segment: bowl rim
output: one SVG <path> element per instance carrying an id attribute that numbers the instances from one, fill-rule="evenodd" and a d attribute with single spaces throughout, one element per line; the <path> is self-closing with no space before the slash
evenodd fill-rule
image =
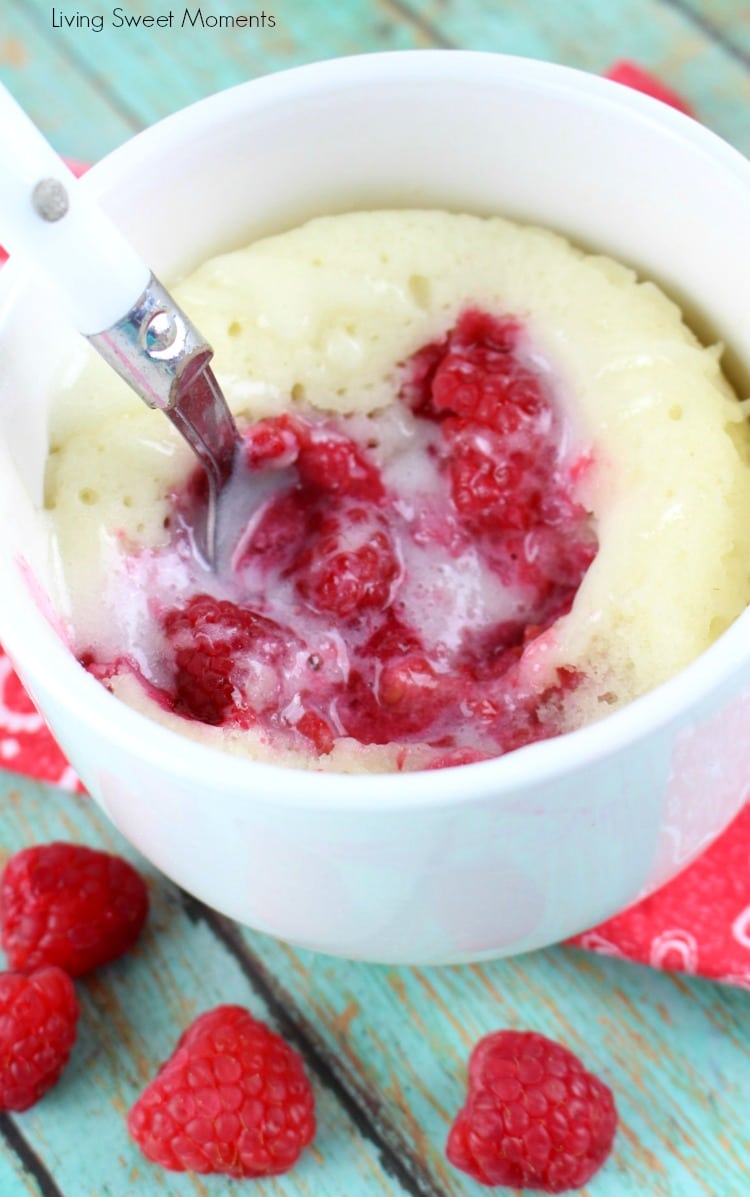
<path id="1" fill-rule="evenodd" d="M 91 733 L 171 775 L 204 787 L 217 800 L 241 795 L 244 801 L 268 801 L 291 808 L 363 812 L 460 806 L 486 800 L 514 800 L 519 792 L 569 775 L 621 753 L 674 722 L 686 722 L 701 700 L 732 681 L 739 689 L 738 675 L 750 658 L 750 610 L 745 610 L 710 648 L 668 681 L 595 723 L 476 764 L 400 773 L 345 774 L 252 761 L 192 740 L 122 703 L 80 666 L 35 603 L 31 603 L 15 569 L 0 617 L 4 644 L 32 687 L 35 683 Z M 107 193 L 166 139 L 214 127 L 223 117 L 335 88 L 344 89 L 372 81 L 435 79 L 482 79 L 557 93 L 566 92 L 595 99 L 598 107 L 612 106 L 655 127 L 660 135 L 679 139 L 746 183 L 750 199 L 750 160 L 690 117 L 618 83 L 554 63 L 481 51 L 447 50 L 404 50 L 355 55 L 307 64 L 237 84 L 175 112 L 129 139 L 89 170 L 82 183 L 98 196 Z M 28 282 L 12 260 L 3 269 L 0 284 L 0 311 L 10 308 Z M 28 636 L 16 634 L 30 620 Z"/>

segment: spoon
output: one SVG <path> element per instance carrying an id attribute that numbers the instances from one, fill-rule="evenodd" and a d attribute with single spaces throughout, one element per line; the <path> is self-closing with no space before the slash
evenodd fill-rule
<path id="1" fill-rule="evenodd" d="M 168 417 L 203 466 L 208 482 L 208 507 L 192 528 L 196 548 L 209 568 L 220 570 L 227 566 L 244 517 L 255 510 L 278 485 L 278 479 L 252 475 L 246 464 L 239 432 L 210 365 L 213 349 L 109 218 L 63 162 L 8 91 L 0 83 L 0 242 L 56 289 L 78 330 L 148 406 L 160 410 Z M 223 503 L 224 491 L 232 499 Z"/>

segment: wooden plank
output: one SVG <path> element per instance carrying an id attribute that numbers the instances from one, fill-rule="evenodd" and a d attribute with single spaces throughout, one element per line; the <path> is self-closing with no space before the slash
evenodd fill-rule
<path id="1" fill-rule="evenodd" d="M 72 67 L 61 45 L 40 34 L 34 15 L 24 0 L 3 0 L 0 10 L 0 78 L 44 131 L 58 152 L 91 163 L 131 135 L 139 126 L 114 107 L 92 82 Z"/>
<path id="2" fill-rule="evenodd" d="M 272 1025 L 275 1020 L 238 963 L 206 922 L 195 918 L 177 890 L 154 874 L 104 821 L 90 800 L 73 798 L 4 773 L 0 777 L 1 865 L 10 853 L 27 844 L 65 838 L 119 852 L 136 862 L 148 880 L 153 907 L 147 930 L 135 951 L 127 958 L 77 983 L 81 1012 L 79 1036 L 71 1061 L 58 1086 L 30 1111 L 8 1119 L 65 1197 L 128 1197 L 136 1191 L 179 1197 L 214 1197 L 237 1190 L 226 1178 L 200 1178 L 165 1172 L 148 1164 L 127 1137 L 125 1112 L 175 1044 L 178 1034 L 196 1014 L 219 1003 L 241 1003 Z M 365 1197 L 399 1197 L 410 1192 L 381 1161 L 382 1147 L 360 1130 L 337 1096 L 308 1065 L 316 1092 L 319 1128 L 316 1144 L 289 1176 L 256 1183 L 253 1191 L 262 1197 L 340 1197 L 343 1192 Z M 48 1196 L 25 1175 L 7 1137 L 4 1151 L 0 1147 L 0 1193 L 5 1197 Z M 293 1023 L 295 1005 L 290 1001 L 286 1017 Z"/>
<path id="3" fill-rule="evenodd" d="M 750 102 L 750 74 L 743 63 L 694 19 L 699 10 L 697 0 L 691 0 L 692 6 L 667 0 L 622 0 L 606 4 L 596 0 L 568 0 L 563 4 L 528 4 L 527 0 L 506 0 L 500 5 L 493 0 L 408 0 L 404 7 L 418 16 L 427 32 L 464 48 L 495 51 L 555 61 L 600 74 L 619 58 L 633 58 L 686 97 L 706 124 L 744 152 L 750 154 L 750 123 L 747 118 L 747 107 Z M 738 16 L 747 8 L 734 0 L 725 0 L 725 26 L 739 24 Z M 713 18 L 714 0 L 702 0 L 701 8 Z"/>
<path id="4" fill-rule="evenodd" d="M 54 1183 L 44 1167 L 40 1165 L 10 1117 L 0 1113 L 0 1193 L 10 1197 L 58 1197 L 54 1192 Z"/>
<path id="5" fill-rule="evenodd" d="M 664 0 L 669 6 L 680 10 L 703 27 L 710 36 L 723 42 L 726 48 L 750 70 L 750 8 L 744 0 L 704 0 Z"/>

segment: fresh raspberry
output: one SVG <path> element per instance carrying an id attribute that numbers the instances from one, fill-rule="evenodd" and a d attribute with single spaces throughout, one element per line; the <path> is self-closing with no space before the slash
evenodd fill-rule
<path id="1" fill-rule="evenodd" d="M 296 590 L 312 610 L 346 619 L 363 612 L 383 610 L 390 602 L 394 585 L 401 572 L 386 521 L 378 510 L 365 505 L 341 503 L 322 520 L 318 534 L 301 553 L 294 568 Z"/>
<path id="2" fill-rule="evenodd" d="M 75 1040 L 79 1010 L 72 981 L 62 969 L 50 965 L 29 973 L 8 972 L 0 974 L 0 1110 L 19 1112 L 27 1109 L 40 1099 L 58 1080 L 67 1062 Z"/>
<path id="3" fill-rule="evenodd" d="M 12 969 L 31 969 L 46 965 L 56 965 L 75 978 L 117 958 L 131 948 L 140 934 L 148 912 L 149 902 L 145 884 L 134 868 L 123 859 L 85 846 L 56 842 L 22 850 L 9 859 L 0 881 L 0 923 L 2 927 L 2 943 Z"/>
<path id="4" fill-rule="evenodd" d="M 583 1065 L 569 1050 L 537 1033 L 506 1030 L 490 1034 L 477 1044 L 469 1061 L 469 1091 L 467 1101 L 450 1130 L 446 1153 L 451 1163 L 485 1185 L 525 1188 L 556 1194 L 585 1185 L 601 1166 L 611 1151 L 618 1120 L 613 1095 L 605 1083 L 586 1071 Z"/>
<path id="5" fill-rule="evenodd" d="M 681 96 L 637 64 L 628 60 L 619 60 L 605 74 L 605 78 L 617 82 L 655 98 L 690 116 L 695 116 L 694 110 Z"/>
<path id="6" fill-rule="evenodd" d="M 198 1017 L 180 1039 L 174 1053 L 133 1106 L 128 1117 L 129 1131 L 147 1158 L 169 1170 L 226 1174 L 237 1179 L 281 1174 L 291 1168 L 315 1134 L 314 1097 L 299 1056 L 281 1038 L 239 1006 L 221 1006 Z"/>
<path id="7" fill-rule="evenodd" d="M 252 722 L 254 714 L 247 700 L 248 679 L 271 672 L 273 678 L 278 678 L 287 652 L 294 639 L 293 634 L 274 621 L 248 608 L 205 594 L 199 594 L 192 597 L 183 608 L 171 608 L 164 620 L 164 631 L 174 656 L 173 698 L 175 711 L 211 725 L 220 725 L 230 717 Z"/>

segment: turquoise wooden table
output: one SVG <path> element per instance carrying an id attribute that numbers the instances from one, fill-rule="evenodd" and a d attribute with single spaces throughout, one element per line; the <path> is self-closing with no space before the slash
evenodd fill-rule
<path id="1" fill-rule="evenodd" d="M 80 983 L 81 1028 L 73 1059 L 59 1086 L 26 1115 L 0 1115 L 0 1197 L 129 1197 L 142 1194 L 221 1196 L 245 1188 L 263 1197 L 478 1197 L 482 1189 L 446 1164 L 443 1147 L 449 1123 L 462 1102 L 466 1057 L 475 1040 L 503 1025 L 538 1030 L 571 1046 L 616 1092 L 621 1119 L 614 1156 L 584 1192 L 593 1197 L 745 1197 L 750 1191 L 750 993 L 681 978 L 562 948 L 480 966 L 438 969 L 372 967 L 315 956 L 242 929 L 181 893 L 139 861 L 151 888 L 153 914 L 135 954 Z M 740 0 L 372 0 L 314 4 L 307 0 L 268 0 L 264 29 L 116 27 L 110 3 L 49 4 L 49 0 L 3 0 L 0 12 L 0 75 L 64 154 L 93 162 L 134 132 L 178 107 L 237 81 L 315 59 L 369 50 L 439 46 L 496 50 L 553 60 L 599 72 L 621 56 L 635 58 L 688 98 L 705 123 L 750 154 L 750 8 Z M 241 1002 L 275 1027 L 303 1052 L 316 1092 L 320 1126 L 314 1147 L 289 1176 L 257 1183 L 163 1173 L 146 1163 L 128 1139 L 123 1115 L 194 1014 L 221 1002 Z M 0 772 L 0 854 L 54 838 L 72 839 L 135 856 L 88 801 Z M 185 9 L 166 0 L 129 0 L 120 10 L 131 17 L 175 11 L 180 20 Z M 202 14 L 260 12 L 259 5 L 205 0 Z"/>

